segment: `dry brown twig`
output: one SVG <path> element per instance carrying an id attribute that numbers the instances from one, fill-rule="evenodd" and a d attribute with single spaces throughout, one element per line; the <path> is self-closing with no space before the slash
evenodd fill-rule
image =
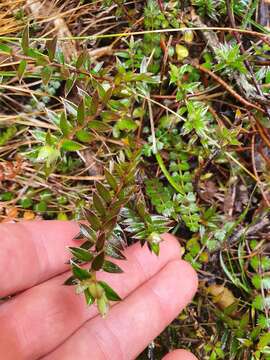
<path id="1" fill-rule="evenodd" d="M 224 88 L 236 99 L 241 103 L 249 108 L 252 108 L 260 111 L 264 113 L 265 113 L 265 110 L 259 106 L 255 104 L 250 102 L 244 98 L 240 95 L 233 89 L 222 79 L 214 73 L 206 68 L 202 66 L 195 61 L 192 61 L 191 64 L 196 68 L 202 72 L 208 75 L 214 79 L 216 81 Z"/>

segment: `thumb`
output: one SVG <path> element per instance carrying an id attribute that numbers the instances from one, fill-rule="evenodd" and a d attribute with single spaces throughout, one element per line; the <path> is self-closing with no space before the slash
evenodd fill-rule
<path id="1" fill-rule="evenodd" d="M 163 358 L 162 360 L 199 360 L 193 354 L 188 351 L 179 349 L 180 350 L 176 350 L 169 353 L 164 357 Z"/>

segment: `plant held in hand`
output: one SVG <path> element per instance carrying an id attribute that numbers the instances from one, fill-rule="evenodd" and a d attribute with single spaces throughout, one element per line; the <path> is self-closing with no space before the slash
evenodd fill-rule
<path id="1" fill-rule="evenodd" d="M 149 249 L 158 255 L 159 250 L 160 234 L 168 230 L 167 221 L 165 217 L 147 214 L 145 208 L 141 199 L 137 201 L 135 208 L 131 205 L 136 197 L 136 189 L 135 176 L 137 169 L 139 155 L 137 153 L 131 161 L 115 164 L 115 175 L 105 169 L 106 186 L 97 181 L 93 198 L 92 210 L 84 209 L 83 214 L 88 224 L 80 224 L 80 232 L 75 239 L 84 240 L 80 247 L 70 247 L 69 249 L 72 255 L 70 262 L 73 275 L 65 281 L 65 285 L 75 285 L 77 294 L 84 293 L 87 305 L 90 305 L 96 302 L 99 312 L 103 317 L 107 314 L 109 307 L 109 301 L 117 301 L 121 300 L 120 296 L 105 282 L 97 279 L 97 272 L 101 270 L 112 273 L 119 273 L 124 272 L 118 265 L 107 259 L 107 257 L 124 261 L 125 257 L 122 252 L 123 248 L 123 243 L 119 235 L 122 231 L 120 225 L 124 226 L 126 231 L 132 234 L 135 238 L 140 240 L 142 245 L 147 241 Z"/>

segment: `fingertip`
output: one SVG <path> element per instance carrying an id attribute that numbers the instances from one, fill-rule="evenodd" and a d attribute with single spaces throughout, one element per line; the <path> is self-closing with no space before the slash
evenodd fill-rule
<path id="1" fill-rule="evenodd" d="M 181 349 L 177 349 L 167 354 L 162 360 L 198 360 L 191 352 Z"/>
<path id="2" fill-rule="evenodd" d="M 151 285 L 151 289 L 159 301 L 160 305 L 163 309 L 162 314 L 162 318 L 165 323 L 169 323 L 178 316 L 181 311 L 190 303 L 197 289 L 198 282 L 196 273 L 190 265 L 186 261 L 180 260 L 172 260 L 165 266 L 155 278 L 152 278 Z"/>
<path id="3" fill-rule="evenodd" d="M 198 284 L 198 279 L 196 273 L 189 263 L 185 261 L 181 260 L 171 260 L 167 265 L 165 270 L 166 272 L 167 282 L 167 286 L 163 288 L 158 287 L 157 292 L 160 293 L 159 295 L 165 305 L 169 315 L 168 321 L 176 317 L 182 310 L 186 306 L 190 303 L 195 294 L 197 290 Z"/>
<path id="4" fill-rule="evenodd" d="M 179 242 L 176 236 L 173 235 L 169 233 L 163 233 L 161 236 L 163 240 L 173 242 L 177 242 L 175 243 L 179 244 Z"/>
<path id="5" fill-rule="evenodd" d="M 17 226 L 21 226 L 27 230 L 31 232 L 30 233 L 33 239 L 33 241 L 36 241 L 37 235 L 40 232 L 48 233 L 49 235 L 54 234 L 63 234 L 67 236 L 69 240 L 78 233 L 80 229 L 78 223 L 72 220 L 63 221 L 61 220 L 35 220 L 33 221 L 25 221 L 18 224 Z"/>
<path id="6" fill-rule="evenodd" d="M 168 264 L 170 267 L 173 275 L 173 279 L 175 286 L 175 290 L 180 297 L 185 300 L 186 304 L 192 299 L 196 292 L 198 287 L 198 277 L 196 272 L 193 268 L 187 261 L 181 259 L 179 260 L 173 260 Z"/>
<path id="7" fill-rule="evenodd" d="M 46 221 L 46 220 L 41 221 L 45 224 L 46 222 L 49 226 L 53 225 L 58 229 L 60 230 L 61 229 L 65 232 L 72 233 L 77 232 L 77 234 L 80 230 L 79 223 L 73 220 L 65 220 L 67 221 L 59 220 L 50 220 Z"/>
<path id="8" fill-rule="evenodd" d="M 160 249 L 160 253 L 162 252 L 162 248 L 167 247 L 168 247 L 172 248 L 175 253 L 179 258 L 182 257 L 183 253 L 182 248 L 179 241 L 177 237 L 169 233 L 165 233 L 161 235 L 161 237 L 163 240 L 160 245 L 161 251 Z"/>
<path id="9" fill-rule="evenodd" d="M 192 266 L 188 262 L 184 260 L 180 260 L 181 268 L 182 273 L 184 270 L 187 279 L 189 279 L 190 286 L 191 298 L 194 296 L 197 291 L 199 282 L 197 273 Z"/>
<path id="10" fill-rule="evenodd" d="M 74 238 L 78 235 L 80 231 L 80 227 L 79 223 L 73 220 L 62 221 L 62 220 L 47 220 L 43 221 L 42 220 L 41 228 L 44 229 L 44 233 L 48 228 L 48 237 L 51 238 L 53 233 L 61 238 L 62 245 L 62 249 L 64 245 L 69 246 L 78 246 L 79 244 L 77 240 L 74 241 Z"/>

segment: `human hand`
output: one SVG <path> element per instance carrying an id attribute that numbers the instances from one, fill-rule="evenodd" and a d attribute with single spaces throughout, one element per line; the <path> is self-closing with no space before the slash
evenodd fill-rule
<path id="1" fill-rule="evenodd" d="M 113 287 L 124 300 L 113 305 L 105 319 L 101 318 L 94 306 L 86 307 L 83 297 L 76 295 L 73 287 L 61 286 L 69 275 L 66 263 L 70 255 L 64 247 L 72 245 L 72 239 L 80 230 L 75 222 L 40 221 L 14 224 L 1 224 L 0 257 L 1 278 L 0 283 L 0 297 L 16 294 L 13 298 L 0 305 L 0 350 L 1 358 L 8 360 L 38 359 L 57 360 L 89 359 L 94 360 L 125 360 L 134 359 L 179 313 L 191 299 L 197 289 L 197 276 L 189 264 L 179 259 L 179 246 L 174 237 L 168 234 L 164 235 L 159 257 L 150 253 L 148 249 L 137 244 L 130 247 L 124 252 L 128 260 L 119 262 L 124 274 L 114 274 L 102 273 L 101 277 Z M 182 350 L 178 350 L 165 356 L 164 360 L 197 360 L 192 354 Z"/>

